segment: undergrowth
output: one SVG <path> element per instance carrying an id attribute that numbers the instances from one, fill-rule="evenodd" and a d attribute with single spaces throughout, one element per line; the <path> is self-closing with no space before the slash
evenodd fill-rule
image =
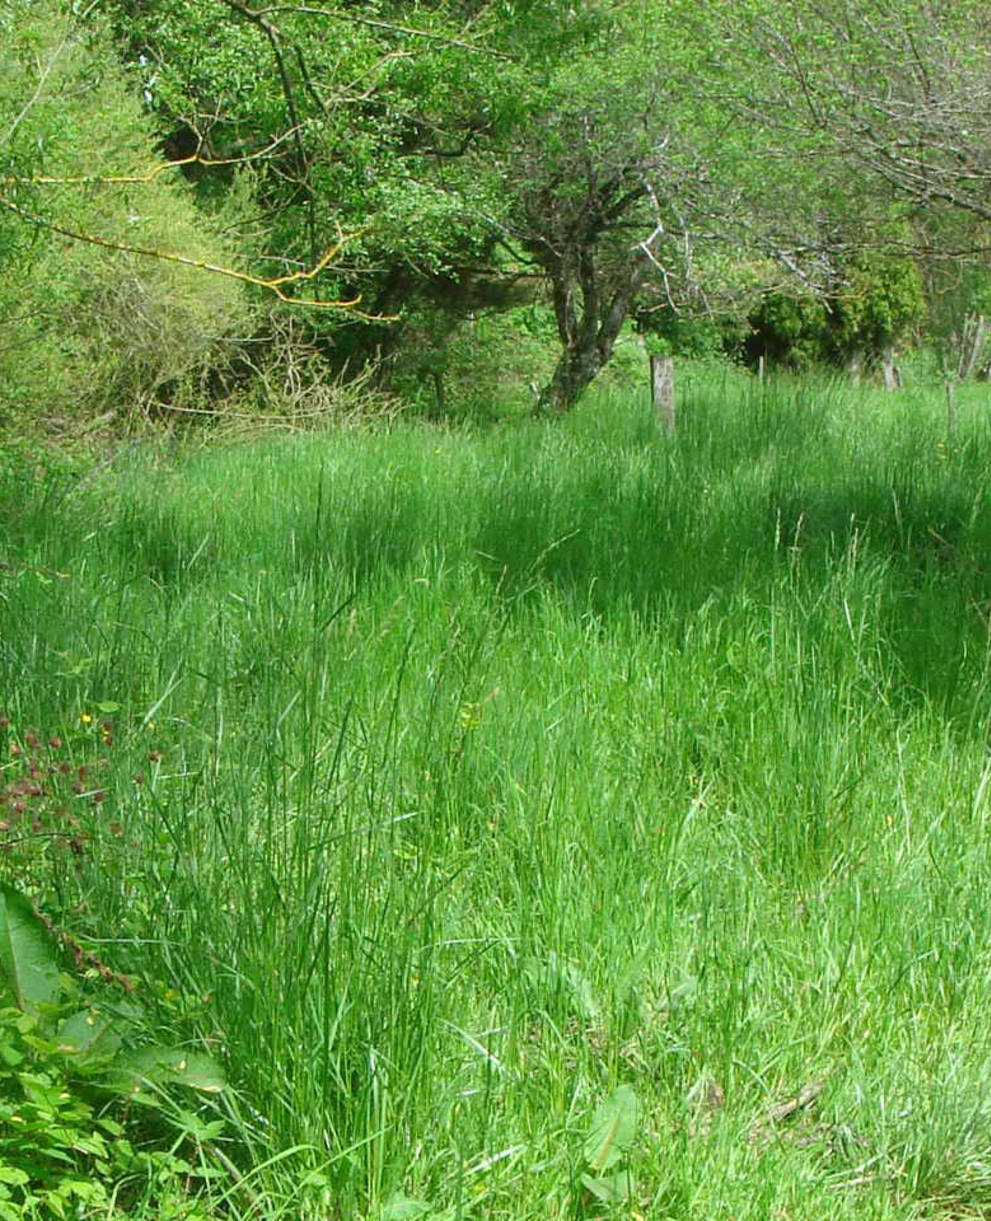
<path id="1" fill-rule="evenodd" d="M 57 768 L 65 755 L 69 792 L 27 802 L 15 826 L 83 842 L 59 871 L 33 846 L 32 900 L 117 972 L 199 1001 L 174 1019 L 224 1050 L 230 1085 L 215 1103 L 226 1123 L 227 1212 L 274 1217 L 524 1217 L 573 1216 L 860 1218 L 979 1215 L 988 1210 L 989 923 L 988 662 L 991 574 L 984 391 L 962 400 L 951 439 L 937 398 L 698 374 L 680 380 L 680 435 L 661 438 L 644 402 L 593 400 L 564 422 L 525 422 L 479 434 L 395 423 L 377 432 L 274 439 L 192 453 L 127 453 L 79 486 L 5 485 L 0 680 L 9 744 L 36 727 Z M 102 803 L 71 788 L 95 747 Z M 26 758 L 7 751 L 3 785 L 20 785 Z"/>

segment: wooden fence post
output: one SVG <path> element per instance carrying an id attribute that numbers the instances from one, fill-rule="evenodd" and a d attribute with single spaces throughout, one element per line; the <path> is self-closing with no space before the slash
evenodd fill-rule
<path id="1" fill-rule="evenodd" d="M 895 362 L 893 345 L 887 344 L 882 351 L 882 375 L 884 389 L 888 391 L 896 390 L 902 388 L 902 380 L 901 373 Z"/>
<path id="2" fill-rule="evenodd" d="M 652 402 L 657 418 L 669 436 L 674 436 L 676 427 L 676 416 L 674 378 L 674 361 L 669 357 L 652 355 L 650 360 L 652 395 Z"/>

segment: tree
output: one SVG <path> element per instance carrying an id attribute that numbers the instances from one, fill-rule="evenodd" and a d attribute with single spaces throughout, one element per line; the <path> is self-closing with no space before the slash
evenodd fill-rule
<path id="1" fill-rule="evenodd" d="M 504 225 L 505 234 L 548 278 L 562 351 L 553 376 L 540 393 L 540 407 L 557 412 L 569 409 L 611 356 L 616 339 L 639 294 L 651 283 L 673 309 L 700 300 L 701 288 L 693 272 L 698 249 L 740 236 L 747 220 L 763 231 L 752 209 L 743 206 L 745 180 L 733 177 L 743 167 L 741 132 L 729 133 L 717 109 L 700 96 L 699 84 L 713 68 L 709 39 L 711 26 L 694 3 L 645 4 L 636 12 L 602 4 L 579 52 L 554 72 L 536 103 L 534 120 L 519 129 L 513 151 L 503 170 L 511 203 Z"/>
<path id="2" fill-rule="evenodd" d="M 779 85 L 774 97 L 780 115 L 825 135 L 832 152 L 884 181 L 897 196 L 924 207 L 939 203 L 991 221 L 991 16 L 986 5 L 962 0 L 889 0 L 881 5 L 852 10 L 847 4 L 793 0 L 770 18 L 758 18 L 753 25 L 756 39 Z"/>
<path id="3" fill-rule="evenodd" d="M 257 166 L 253 185 L 258 207 L 247 241 L 265 264 L 290 270 L 309 264 L 338 228 L 361 236 L 348 245 L 348 259 L 327 269 L 328 292 L 342 297 L 360 293 L 366 313 L 392 314 L 418 285 L 485 258 L 493 238 L 486 220 L 493 178 L 467 166 L 478 143 L 513 120 L 520 107 L 522 68 L 503 45 L 513 45 L 515 22 L 509 17 L 497 30 L 488 15 L 491 5 L 474 6 L 470 21 L 458 0 L 417 6 L 415 23 L 406 6 L 395 4 L 284 4 L 272 9 L 236 0 L 207 0 L 194 6 L 182 0 L 110 0 L 131 64 L 143 63 L 144 87 L 164 142 L 170 149 L 205 152 L 207 161 L 223 160 L 233 152 L 278 145 L 277 152 Z M 224 191 L 230 172 L 207 165 L 195 173 L 203 202 Z"/>
<path id="4" fill-rule="evenodd" d="M 261 253 L 290 267 L 305 261 L 330 225 L 362 230 L 347 266 L 336 268 L 340 293 L 360 292 L 369 311 L 390 317 L 421 299 L 456 312 L 469 294 L 461 290 L 466 279 L 515 277 L 523 265 L 539 267 L 550 279 L 565 357 L 543 399 L 569 406 L 606 360 L 654 254 L 649 171 L 657 165 L 665 129 L 649 115 L 655 39 L 638 51 L 640 23 L 606 2 L 576 7 L 561 0 L 515 6 L 440 1 L 418 7 L 415 27 L 401 5 L 356 5 L 334 10 L 303 4 L 264 9 L 236 0 L 208 0 L 194 8 L 177 0 L 116 0 L 131 57 L 147 60 L 148 89 L 167 137 L 177 148 L 212 151 L 280 140 L 280 153 L 262 166 L 256 187 L 268 227 Z M 364 335 L 365 349 L 388 347 L 404 334 L 390 324 Z M 348 352 L 363 337 L 333 331 L 327 343 Z M 620 105 L 602 104 L 616 86 Z M 231 32 L 229 40 L 214 37 L 218 25 Z"/>
<path id="5" fill-rule="evenodd" d="M 256 241 L 256 256 L 289 271 L 304 266 L 335 226 L 362 231 L 346 262 L 325 268 L 330 293 L 361 296 L 366 311 L 391 317 L 420 299 L 456 314 L 468 294 L 448 289 L 468 280 L 540 272 L 548 282 L 562 352 L 556 371 L 539 396 L 542 407 L 557 411 L 570 407 L 610 357 L 614 343 L 639 294 L 646 291 L 674 308 L 698 308 L 707 291 L 695 268 L 715 266 L 717 249 L 777 262 L 811 283 L 821 251 L 803 224 L 818 209 L 822 183 L 810 168 L 799 188 L 793 164 L 763 160 L 763 133 L 748 121 L 728 121 L 723 101 L 728 71 L 719 40 L 721 13 L 687 0 L 629 5 L 597 0 L 578 6 L 558 0 L 512 6 L 440 0 L 417 7 L 415 25 L 402 5 L 354 5 L 333 9 L 302 3 L 261 9 L 241 0 L 208 0 L 193 7 L 180 0 L 112 0 L 132 61 L 144 61 L 145 87 L 170 147 L 199 155 L 198 188 L 206 200 L 228 171 L 214 164 L 245 148 L 274 147 L 274 154 L 258 164 L 254 187 L 264 231 Z M 332 319 L 326 346 L 342 360 L 357 348 L 381 350 L 404 336 L 393 324 L 343 335 Z"/>
<path id="6" fill-rule="evenodd" d="M 763 356 L 795 368 L 827 363 L 845 368 L 856 381 L 864 370 L 881 372 L 889 389 L 898 382 L 894 361 L 894 347 L 925 320 L 925 304 L 921 276 L 916 262 L 908 256 L 854 248 L 843 256 L 837 243 L 833 285 L 816 294 L 777 290 L 764 293 L 756 309 L 750 315 L 750 333 L 743 346 L 752 363 Z"/>
<path id="7" fill-rule="evenodd" d="M 821 272 L 810 286 L 827 306 L 825 334 L 835 357 L 858 367 L 860 356 L 883 358 L 898 335 L 920 322 L 920 271 L 936 327 L 961 339 L 971 355 L 960 357 L 960 368 L 972 366 L 983 330 L 979 314 L 967 314 L 962 293 L 944 288 L 973 278 L 960 272 L 961 264 L 986 265 L 991 244 L 991 17 L 986 5 L 967 0 L 889 0 L 873 6 L 852 6 L 841 0 L 790 0 L 783 4 L 743 0 L 730 6 L 709 5 L 722 30 L 720 41 L 728 71 L 721 88 L 727 109 L 740 122 L 762 127 L 775 157 L 791 163 L 798 179 L 812 171 L 822 177 L 822 207 L 817 236 Z M 953 321 L 944 317 L 948 303 L 959 311 Z"/>
<path id="8" fill-rule="evenodd" d="M 539 407 L 557 411 L 569 409 L 608 360 L 636 294 L 646 278 L 652 262 L 652 237 L 643 214 L 653 157 L 648 132 L 634 134 L 633 142 L 618 141 L 613 130 L 601 141 L 597 116 L 589 110 L 550 118 L 536 128 L 540 135 L 515 163 L 521 175 L 517 205 L 508 227 L 549 280 L 558 335 L 563 349 L 550 382 L 540 391 Z"/>
<path id="9" fill-rule="evenodd" d="M 762 0 L 743 0 L 722 8 L 721 19 L 728 59 L 740 73 L 737 86 L 727 91 L 726 100 L 740 119 L 764 126 L 774 137 L 780 156 L 791 156 L 797 163 L 810 159 L 841 185 L 838 201 L 846 214 L 846 236 L 859 229 L 866 245 L 930 256 L 985 259 L 990 249 L 984 230 L 991 218 L 991 10 L 974 0 L 885 0 L 884 4 L 856 7 L 839 0 L 797 0 L 771 5 Z M 879 216 L 885 226 L 893 203 L 912 224 L 913 232 L 880 232 L 863 222 L 863 214 Z M 949 227 L 945 217 L 958 217 Z"/>

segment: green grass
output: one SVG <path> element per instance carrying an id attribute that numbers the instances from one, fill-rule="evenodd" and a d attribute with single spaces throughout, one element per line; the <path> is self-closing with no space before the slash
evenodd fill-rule
<path id="1" fill-rule="evenodd" d="M 420 428 L 281 440 L 173 455 L 138 452 L 90 479 L 4 486 L 0 693 L 14 733 L 60 733 L 81 761 L 103 752 L 104 805 L 80 814 L 90 835 L 81 856 L 26 865 L 40 904 L 122 969 L 199 999 L 186 1026 L 224 1046 L 229 1076 L 227 1152 L 249 1178 L 228 1200 L 239 1214 L 291 1218 L 400 1216 L 397 1192 L 446 1217 L 522 1219 L 596 1214 L 579 1180 L 594 1109 L 622 1082 L 634 1086 L 641 1113 L 628 1165 L 636 1191 L 615 1215 L 657 1218 L 900 1218 L 991 1214 L 991 801 L 989 619 L 991 612 L 988 391 L 960 395 L 958 432 L 948 447 L 941 401 L 795 382 L 770 387 L 700 374 L 682 381 L 678 440 L 659 439 L 643 402 L 600 399 L 559 423 L 528 423 L 475 435 Z M 766 1111 L 816 1081 L 818 1101 L 775 1129 Z M 97 725 L 110 715 L 113 745 L 102 750 Z"/>

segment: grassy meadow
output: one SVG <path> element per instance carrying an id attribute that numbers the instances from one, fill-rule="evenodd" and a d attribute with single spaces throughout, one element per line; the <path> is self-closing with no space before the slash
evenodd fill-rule
<path id="1" fill-rule="evenodd" d="M 626 1217 L 739 1221 L 983 1216 L 991 1214 L 991 501 L 991 390 L 960 391 L 956 432 L 948 441 L 942 393 L 856 391 L 835 383 L 771 382 L 702 371 L 681 379 L 679 437 L 659 437 L 645 401 L 593 398 L 569 418 L 460 432 L 416 425 L 197 448 L 136 448 L 83 476 L 5 477 L 1 490 L 0 767 L 15 776 L 30 732 L 74 769 L 63 803 L 40 808 L 33 835 L 14 822 L 1 864 L 41 908 L 116 971 L 132 973 L 163 1030 L 222 1055 L 230 1088 L 204 1105 L 225 1124 L 214 1145 L 238 1174 L 213 1183 L 216 1216 L 297 1219 Z M 602 1153 L 602 1125 L 614 1117 L 615 1150 Z"/>

